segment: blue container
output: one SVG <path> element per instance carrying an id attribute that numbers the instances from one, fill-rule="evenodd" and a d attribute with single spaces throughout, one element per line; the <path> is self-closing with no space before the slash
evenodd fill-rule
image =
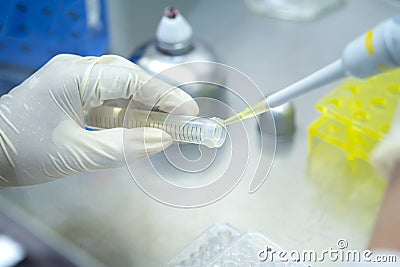
<path id="1" fill-rule="evenodd" d="M 44 1 L 38 0 L 0 0 L 0 87 L 6 83 L 14 84 L 19 82 L 35 70 L 43 65 L 56 54 L 67 53 L 82 55 L 100 55 L 106 53 L 108 46 L 108 36 L 105 0 L 48 0 Z"/>

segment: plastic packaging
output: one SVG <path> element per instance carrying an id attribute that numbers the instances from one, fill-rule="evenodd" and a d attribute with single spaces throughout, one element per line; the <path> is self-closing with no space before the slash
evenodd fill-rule
<path id="1" fill-rule="evenodd" d="M 187 246 L 177 255 L 167 263 L 163 267 L 224 267 L 228 266 L 233 267 L 240 266 L 253 267 L 273 267 L 277 266 L 288 267 L 306 267 L 301 263 L 295 263 L 288 259 L 287 261 L 281 262 L 277 259 L 265 254 L 275 250 L 277 252 L 284 251 L 260 233 L 250 232 L 242 232 L 228 224 L 214 224 L 197 237 L 194 241 Z"/>
<path id="2" fill-rule="evenodd" d="M 86 124 L 91 128 L 105 128 L 124 127 L 128 128 L 147 127 L 162 129 L 171 135 L 173 139 L 177 141 L 204 145 L 210 148 L 217 148 L 222 146 L 226 138 L 226 130 L 222 124 L 222 120 L 218 118 L 205 118 L 190 116 L 169 114 L 160 112 L 120 108 L 105 106 L 100 106 L 89 111 L 86 117 Z"/>
<path id="3" fill-rule="evenodd" d="M 187 246 L 177 255 L 167 263 L 164 267 L 182 267 L 209 266 L 221 252 L 229 246 L 233 242 L 239 239 L 241 232 L 228 224 L 214 224 L 198 236 L 192 243 Z"/>

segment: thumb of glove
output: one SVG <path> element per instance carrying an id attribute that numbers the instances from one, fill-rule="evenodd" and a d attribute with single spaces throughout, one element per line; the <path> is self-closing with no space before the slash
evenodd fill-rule
<path id="1" fill-rule="evenodd" d="M 42 163 L 45 168 L 44 173 L 50 178 L 60 177 L 74 173 L 108 168 L 121 167 L 126 164 L 125 155 L 129 155 L 128 159 L 132 161 L 161 151 L 172 144 L 172 137 L 165 132 L 161 130 L 153 128 L 135 128 L 131 129 L 121 128 L 116 128 L 98 131 L 86 131 L 76 125 L 69 125 L 66 123 L 65 127 L 60 127 L 53 133 L 56 151 L 48 155 L 48 161 Z"/>

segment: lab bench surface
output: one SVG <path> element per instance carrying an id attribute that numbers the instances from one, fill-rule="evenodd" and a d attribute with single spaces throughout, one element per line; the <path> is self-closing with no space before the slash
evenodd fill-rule
<path id="1" fill-rule="evenodd" d="M 163 204 L 151 198 L 139 188 L 126 168 L 100 171 L 77 175 L 46 184 L 28 187 L 3 189 L 1 195 L 16 203 L 46 225 L 108 266 L 159 266 L 168 261 L 205 229 L 216 222 L 227 222 L 244 231 L 259 231 L 285 249 L 309 250 L 314 249 L 318 251 L 335 247 L 338 240 L 344 238 L 352 249 L 363 249 L 367 243 L 378 207 L 379 197 L 364 198 L 362 204 L 350 196 L 357 193 L 357 185 L 349 189 L 347 195 L 339 194 L 335 196 L 334 192 L 341 188 L 323 188 L 318 177 L 310 177 L 308 167 L 308 126 L 319 116 L 314 107 L 314 103 L 336 85 L 332 84 L 294 100 L 296 112 L 296 131 L 292 139 L 278 142 L 275 158 L 266 181 L 256 193 L 248 194 L 248 186 L 255 166 L 252 152 L 248 154 L 251 161 L 240 183 L 226 196 L 213 204 L 193 209 L 180 209 Z M 297 23 L 255 15 L 247 9 L 243 1 L 204 0 L 200 1 L 170 1 L 178 7 L 192 25 L 196 35 L 211 45 L 223 63 L 231 66 L 246 74 L 267 94 L 286 86 L 336 59 L 348 42 L 386 18 L 395 15 L 400 9 L 399 1 L 349 0 L 341 7 L 314 21 Z M 135 47 L 152 37 L 165 2 L 159 1 L 121 1 L 109 1 L 112 44 L 111 52 L 128 57 Z M 249 120 L 246 124 L 248 139 L 253 140 L 259 135 L 255 120 Z M 325 261 L 312 266 L 329 266 L 337 264 Z M 241 165 L 240 158 L 232 158 L 232 166 Z M 239 141 L 230 148 L 234 151 L 242 149 Z M 242 88 L 236 93 L 246 95 L 246 89 Z M 340 187 L 348 186 L 344 180 Z M 139 163 L 132 168 L 142 167 Z M 214 177 L 204 177 L 206 181 Z"/>

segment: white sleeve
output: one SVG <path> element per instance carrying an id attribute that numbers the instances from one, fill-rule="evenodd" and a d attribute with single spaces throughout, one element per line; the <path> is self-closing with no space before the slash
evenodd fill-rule
<path id="1" fill-rule="evenodd" d="M 400 101 L 397 110 L 397 112 L 392 122 L 390 131 L 376 147 L 371 154 L 372 163 L 383 178 L 391 178 L 393 172 L 397 164 L 400 164 L 400 139 L 398 138 L 400 134 Z"/>

